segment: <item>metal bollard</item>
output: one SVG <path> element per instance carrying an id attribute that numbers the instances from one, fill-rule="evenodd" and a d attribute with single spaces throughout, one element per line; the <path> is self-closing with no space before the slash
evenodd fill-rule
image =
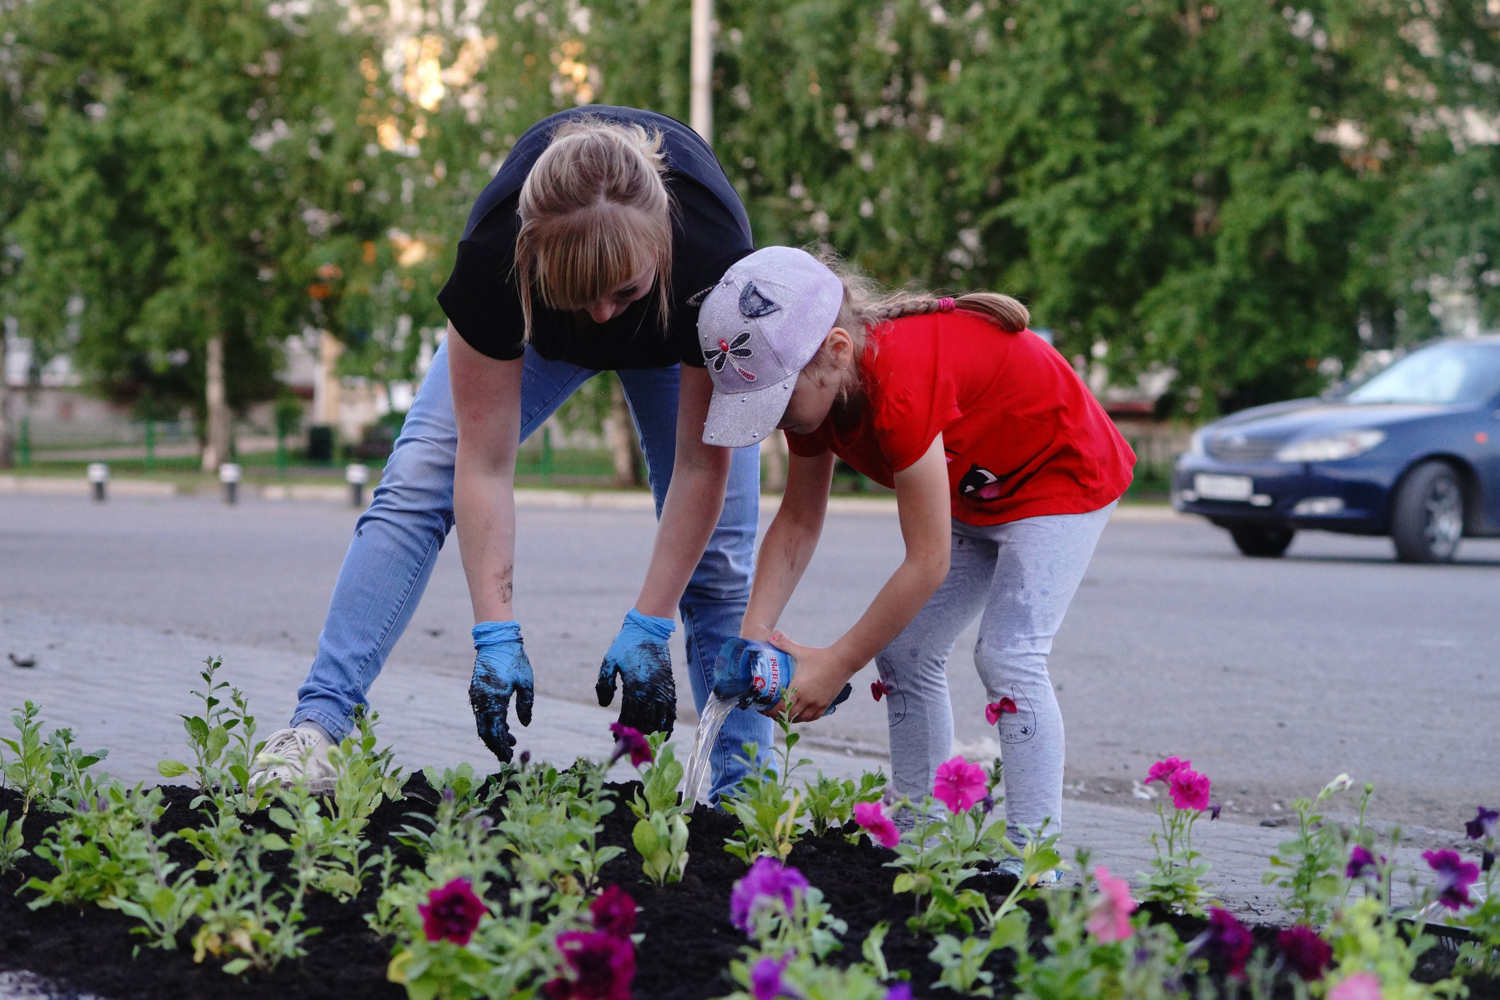
<path id="1" fill-rule="evenodd" d="M 242 472 L 241 466 L 233 463 L 225 463 L 220 465 L 218 475 L 225 488 L 225 503 L 232 505 L 237 503 L 237 492 Z"/>
<path id="2" fill-rule="evenodd" d="M 369 478 L 369 467 L 361 463 L 351 463 L 346 466 L 345 477 L 351 488 L 351 502 L 354 507 L 361 509 L 364 505 L 363 496 L 364 490 Z"/>
<path id="3" fill-rule="evenodd" d="M 92 487 L 93 498 L 97 501 L 104 501 L 107 497 L 107 483 L 109 479 L 109 466 L 105 463 L 90 463 L 87 468 L 87 478 Z"/>

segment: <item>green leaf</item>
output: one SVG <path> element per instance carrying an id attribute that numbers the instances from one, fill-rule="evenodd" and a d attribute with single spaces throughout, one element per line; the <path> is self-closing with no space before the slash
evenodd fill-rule
<path id="1" fill-rule="evenodd" d="M 184 763 L 174 760 L 163 760 L 158 763 L 157 768 L 160 774 L 166 778 L 175 778 L 187 773 L 191 770 L 190 766 Z"/>

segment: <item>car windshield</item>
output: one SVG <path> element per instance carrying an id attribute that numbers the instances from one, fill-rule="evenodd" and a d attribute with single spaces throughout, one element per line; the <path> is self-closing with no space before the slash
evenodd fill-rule
<path id="1" fill-rule="evenodd" d="M 1486 344 L 1449 342 L 1421 350 L 1405 357 L 1348 394 L 1345 400 L 1355 404 L 1431 404 L 1442 405 L 1483 403 L 1500 391 L 1500 347 Z"/>

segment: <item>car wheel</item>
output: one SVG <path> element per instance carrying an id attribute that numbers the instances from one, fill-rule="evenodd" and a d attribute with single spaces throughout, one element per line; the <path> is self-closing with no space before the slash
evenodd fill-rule
<path id="1" fill-rule="evenodd" d="M 1415 563 L 1449 562 L 1453 559 L 1463 534 L 1464 506 L 1461 485 L 1453 468 L 1442 461 L 1429 461 L 1419 465 L 1406 476 L 1393 501 L 1391 525 L 1391 534 L 1399 561 Z"/>
<path id="2" fill-rule="evenodd" d="M 1244 556 L 1263 558 L 1274 558 L 1283 556 L 1295 535 L 1295 529 L 1278 526 L 1244 526 L 1229 529 L 1235 544 Z"/>

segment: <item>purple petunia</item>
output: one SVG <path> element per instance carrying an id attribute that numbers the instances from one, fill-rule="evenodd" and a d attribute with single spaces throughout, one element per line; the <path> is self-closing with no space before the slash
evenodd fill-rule
<path id="1" fill-rule="evenodd" d="M 1356 844 L 1351 851 L 1349 860 L 1346 867 L 1346 877 L 1351 880 L 1358 879 L 1367 875 L 1379 877 L 1379 866 L 1385 862 L 1383 855 L 1377 862 L 1376 856 L 1364 846 Z"/>
<path id="2" fill-rule="evenodd" d="M 467 945 L 481 918 L 488 910 L 483 901 L 474 893 L 470 879 L 458 878 L 429 892 L 427 904 L 419 904 L 418 911 L 423 920 L 424 934 L 429 941 L 447 940 L 460 946 Z"/>
<path id="3" fill-rule="evenodd" d="M 590 932 L 572 931 L 559 934 L 556 943 L 573 974 L 573 978 L 560 978 L 547 982 L 542 989 L 550 1000 L 630 1000 L 630 986 L 635 970 L 635 956 L 632 941 L 597 929 Z"/>
<path id="4" fill-rule="evenodd" d="M 782 980 L 782 973 L 787 963 L 786 959 L 778 961 L 769 957 L 762 957 L 751 970 L 751 994 L 755 1000 L 779 1000 L 793 995 L 785 989 Z"/>
<path id="5" fill-rule="evenodd" d="M 1310 982 L 1322 979 L 1332 962 L 1333 953 L 1331 945 L 1323 939 L 1310 927 L 1300 925 L 1281 931 L 1277 940 L 1277 945 L 1287 964 L 1303 981 Z"/>
<path id="6" fill-rule="evenodd" d="M 1217 907 L 1211 907 L 1209 911 L 1209 926 L 1193 943 L 1192 950 L 1224 965 L 1227 974 L 1234 979 L 1244 979 L 1244 967 L 1251 954 L 1254 942 L 1251 933 L 1229 912 Z"/>
<path id="7" fill-rule="evenodd" d="M 591 901 L 589 905 L 592 921 L 596 929 L 619 938 L 629 938 L 635 927 L 637 905 L 632 897 L 617 885 L 611 885 Z"/>
<path id="8" fill-rule="evenodd" d="M 637 729 L 617 723 L 612 723 L 609 728 L 616 740 L 616 747 L 610 760 L 611 764 L 628 754 L 633 766 L 637 768 L 654 760 L 654 754 L 646 738 Z"/>
<path id="9" fill-rule="evenodd" d="M 769 857 L 758 857 L 747 874 L 733 885 L 730 902 L 730 918 L 733 925 L 744 933 L 751 934 L 756 913 L 766 907 L 780 905 L 786 913 L 792 910 L 803 891 L 809 888 L 809 881 L 797 870 Z"/>
<path id="10" fill-rule="evenodd" d="M 1469 894 L 1468 890 L 1479 878 L 1479 867 L 1473 863 L 1463 861 L 1455 850 L 1428 850 L 1422 856 L 1436 874 L 1437 903 L 1455 912 L 1464 907 L 1475 905 Z"/>
<path id="11" fill-rule="evenodd" d="M 1500 829 L 1500 811 L 1490 809 L 1480 806 L 1474 819 L 1466 823 L 1466 831 L 1468 838 L 1475 840 L 1495 838 Z"/>

